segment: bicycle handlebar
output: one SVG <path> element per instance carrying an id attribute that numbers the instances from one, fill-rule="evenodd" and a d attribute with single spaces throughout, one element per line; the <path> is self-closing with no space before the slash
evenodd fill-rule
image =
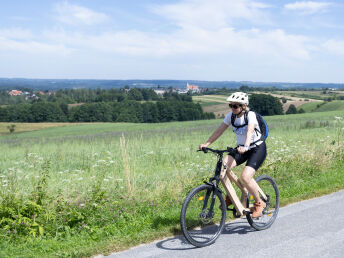
<path id="1" fill-rule="evenodd" d="M 210 151 L 217 154 L 222 154 L 226 152 L 230 153 L 234 153 L 238 151 L 237 150 L 236 148 L 227 147 L 227 149 L 225 150 L 217 150 L 206 147 L 203 147 L 202 150 L 197 150 L 199 151 L 203 151 L 204 153 L 208 153 L 208 151 Z"/>

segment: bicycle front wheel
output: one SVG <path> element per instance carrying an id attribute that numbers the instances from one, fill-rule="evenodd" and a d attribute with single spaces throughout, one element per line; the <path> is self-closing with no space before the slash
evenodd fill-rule
<path id="1" fill-rule="evenodd" d="M 181 228 L 183 234 L 189 243 L 198 247 L 203 247 L 214 243 L 221 233 L 224 227 L 226 219 L 226 207 L 224 199 L 222 195 L 219 191 L 215 191 L 213 187 L 209 185 L 200 185 L 192 190 L 187 196 L 182 207 L 180 220 Z"/>
<path id="2" fill-rule="evenodd" d="M 262 175 L 257 178 L 256 181 L 259 186 L 267 197 L 266 201 L 261 195 L 260 197 L 266 204 L 266 209 L 265 207 L 262 213 L 262 216 L 258 218 L 252 218 L 252 214 L 247 214 L 246 216 L 248 221 L 251 226 L 257 230 L 263 230 L 268 228 L 272 225 L 276 218 L 279 210 L 280 202 L 280 196 L 279 192 L 278 187 L 274 179 L 266 175 Z M 254 200 L 253 196 L 250 193 L 248 196 L 248 207 L 253 206 Z"/>

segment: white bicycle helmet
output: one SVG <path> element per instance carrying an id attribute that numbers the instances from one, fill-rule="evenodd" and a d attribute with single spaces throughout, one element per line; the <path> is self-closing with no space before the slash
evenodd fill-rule
<path id="1" fill-rule="evenodd" d="M 230 102 L 234 102 L 242 104 L 246 104 L 247 105 L 249 104 L 248 95 L 246 93 L 242 92 L 236 92 L 234 93 L 227 98 L 227 101 Z"/>

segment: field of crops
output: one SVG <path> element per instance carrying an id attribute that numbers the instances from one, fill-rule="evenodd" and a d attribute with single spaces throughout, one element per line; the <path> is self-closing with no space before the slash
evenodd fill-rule
<path id="1" fill-rule="evenodd" d="M 0 154 L 0 201 L 1 229 L 0 256 L 87 256 L 127 248 L 134 245 L 179 232 L 178 222 L 181 203 L 189 190 L 210 176 L 216 159 L 213 155 L 196 152 L 197 146 L 206 141 L 211 133 L 218 127 L 222 120 L 217 120 L 149 124 L 109 123 L 69 125 L 0 136 L 1 149 Z M 262 168 L 257 174 L 265 173 L 275 177 L 280 187 L 282 205 L 344 188 L 344 111 L 335 111 L 282 116 L 265 117 L 271 130 L 267 141 L 268 156 Z M 233 145 L 236 141 L 229 129 L 212 147 L 221 148 Z"/>

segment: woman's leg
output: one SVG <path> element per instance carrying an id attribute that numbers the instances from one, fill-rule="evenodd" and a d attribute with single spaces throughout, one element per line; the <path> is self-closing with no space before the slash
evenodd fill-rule
<path id="1" fill-rule="evenodd" d="M 228 155 L 224 158 L 224 163 L 227 164 L 227 171 L 229 171 L 233 169 L 235 167 L 236 167 L 237 164 L 235 160 L 232 156 Z"/>
<path id="2" fill-rule="evenodd" d="M 249 166 L 245 166 L 244 170 L 241 176 L 241 179 L 244 185 L 253 196 L 256 202 L 260 202 L 261 200 L 259 196 L 257 183 L 256 182 L 253 178 L 254 175 L 256 171 L 255 169 Z"/>
<path id="3" fill-rule="evenodd" d="M 254 209 L 252 214 L 252 218 L 258 218 L 262 216 L 262 212 L 263 210 L 266 206 L 265 202 L 260 198 L 258 190 L 258 186 L 256 182 L 253 178 L 254 173 L 255 175 L 256 170 L 250 166 L 246 166 L 241 176 L 241 178 L 245 186 L 253 196 L 255 200 Z"/>

